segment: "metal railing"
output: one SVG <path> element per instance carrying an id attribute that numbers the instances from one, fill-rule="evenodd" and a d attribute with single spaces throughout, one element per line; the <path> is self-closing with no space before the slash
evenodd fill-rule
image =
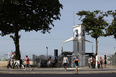
<path id="1" fill-rule="evenodd" d="M 114 55 L 108 56 L 107 59 L 107 65 L 111 65 L 116 66 L 116 54 Z"/>

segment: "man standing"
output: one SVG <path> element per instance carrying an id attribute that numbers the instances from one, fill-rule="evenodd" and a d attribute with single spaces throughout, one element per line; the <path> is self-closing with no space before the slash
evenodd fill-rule
<path id="1" fill-rule="evenodd" d="M 31 68 L 30 69 L 31 72 L 32 70 L 32 69 L 30 65 L 29 64 L 29 59 L 27 55 L 26 56 L 26 65 L 24 70 L 26 70 L 27 67 Z"/>
<path id="2" fill-rule="evenodd" d="M 67 70 L 67 64 L 69 64 L 68 57 L 67 59 L 66 54 L 63 59 L 63 63 L 62 63 L 65 69 L 66 72 Z"/>
<path id="3" fill-rule="evenodd" d="M 103 68 L 102 64 L 103 62 L 103 60 L 100 56 L 100 60 L 101 68 Z"/>

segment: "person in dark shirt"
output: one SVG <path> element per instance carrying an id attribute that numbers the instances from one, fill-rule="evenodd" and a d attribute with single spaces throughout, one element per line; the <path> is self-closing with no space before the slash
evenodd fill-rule
<path id="1" fill-rule="evenodd" d="M 107 61 L 106 60 L 106 56 L 104 56 L 104 68 L 106 68 Z"/>
<path id="2" fill-rule="evenodd" d="M 71 63 L 72 65 L 75 61 L 76 70 L 75 74 L 78 74 L 78 67 L 80 63 L 78 57 L 76 55 L 76 59 Z"/>
<path id="3" fill-rule="evenodd" d="M 10 58 L 8 58 L 8 63 L 7 68 L 8 70 L 10 66 L 12 68 L 10 64 Z"/>
<path id="4" fill-rule="evenodd" d="M 57 59 L 56 56 L 53 64 L 54 69 L 55 68 L 57 64 Z"/>

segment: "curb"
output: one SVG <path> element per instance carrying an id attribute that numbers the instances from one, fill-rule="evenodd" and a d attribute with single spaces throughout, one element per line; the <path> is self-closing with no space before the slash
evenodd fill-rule
<path id="1" fill-rule="evenodd" d="M 5 74 L 74 74 L 76 72 L 8 72 L 0 71 L 0 73 Z M 109 73 L 116 73 L 116 71 L 111 71 L 113 72 L 109 71 L 107 72 L 80 72 L 77 74 L 96 74 Z"/>

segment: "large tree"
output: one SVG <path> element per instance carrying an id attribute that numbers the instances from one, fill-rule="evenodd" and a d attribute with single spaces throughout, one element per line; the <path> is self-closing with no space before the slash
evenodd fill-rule
<path id="1" fill-rule="evenodd" d="M 106 29 L 104 28 L 108 26 L 108 24 L 104 19 L 105 16 L 109 16 L 105 13 L 100 11 L 100 10 L 96 10 L 92 12 L 88 11 L 80 11 L 76 14 L 81 17 L 79 18 L 81 19 L 82 18 L 81 22 L 82 20 L 82 25 L 86 26 L 85 27 L 85 30 L 89 36 L 90 34 L 91 36 L 91 37 L 95 38 L 96 42 L 96 56 L 98 53 L 98 39 L 99 37 L 104 35 L 104 31 L 102 30 Z"/>
<path id="2" fill-rule="evenodd" d="M 13 34 L 15 35 L 10 37 L 13 39 L 15 46 L 16 55 L 17 59 L 20 59 L 19 41 L 20 35 L 19 36 L 19 31 L 23 30 L 26 31 L 41 31 L 43 33 L 49 32 L 49 29 L 50 31 L 53 25 L 54 27 L 53 20 L 61 19 L 60 18 L 60 9 L 64 6 L 58 1 L 60 0 L 0 0 L 0 35 L 3 36 L 11 34 Z"/>
<path id="3" fill-rule="evenodd" d="M 114 11 L 110 10 L 106 12 L 109 13 L 107 14 L 113 18 L 113 19 L 111 23 L 106 30 L 106 32 L 105 36 L 109 36 L 113 35 L 116 40 L 116 10 Z"/>

